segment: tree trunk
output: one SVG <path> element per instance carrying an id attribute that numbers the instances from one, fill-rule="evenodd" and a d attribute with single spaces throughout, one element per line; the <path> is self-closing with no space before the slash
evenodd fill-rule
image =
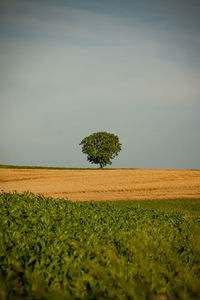
<path id="1" fill-rule="evenodd" d="M 100 162 L 100 168 L 103 168 L 103 166 Z"/>

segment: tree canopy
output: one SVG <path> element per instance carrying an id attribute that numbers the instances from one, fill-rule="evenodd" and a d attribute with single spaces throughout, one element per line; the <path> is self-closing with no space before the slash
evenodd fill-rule
<path id="1" fill-rule="evenodd" d="M 111 133 L 108 133 L 103 131 L 101 132 L 97 132 L 90 135 L 82 140 L 80 144 L 82 147 L 82 152 L 87 155 L 87 160 L 92 163 L 95 164 L 99 164 L 101 168 L 102 168 L 108 164 L 110 165 L 112 164 L 111 160 L 115 158 L 121 150 L 121 145 L 119 141 L 119 137 Z"/>

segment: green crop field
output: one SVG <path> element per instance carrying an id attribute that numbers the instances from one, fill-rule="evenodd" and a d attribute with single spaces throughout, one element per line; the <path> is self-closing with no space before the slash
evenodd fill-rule
<path id="1" fill-rule="evenodd" d="M 94 202 L 73 202 L 36 196 L 27 192 L 22 195 L 5 193 L 0 193 L 0 299 L 116 299 L 132 299 L 136 300 L 149 299 L 169 300 L 178 299 L 200 299 L 200 199 L 183 200 L 145 201 Z"/>

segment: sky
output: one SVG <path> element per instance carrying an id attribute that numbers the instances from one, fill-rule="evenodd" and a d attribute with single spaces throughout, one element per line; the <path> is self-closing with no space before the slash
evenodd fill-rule
<path id="1" fill-rule="evenodd" d="M 98 166 L 89 164 L 79 144 L 83 138 L 95 132 L 106 131 L 118 135 L 123 149 L 113 161 L 112 168 L 155 168 L 200 169 L 200 0 L 100 0 L 5 0 L 0 1 L 0 164 L 29 165 L 85 168 Z"/>

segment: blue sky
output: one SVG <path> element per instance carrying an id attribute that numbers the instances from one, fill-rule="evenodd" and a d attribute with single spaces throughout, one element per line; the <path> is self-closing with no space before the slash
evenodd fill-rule
<path id="1" fill-rule="evenodd" d="M 112 167 L 164 168 L 175 168 L 180 169 L 200 168 L 200 19 L 200 1 L 161 0 L 87 1 L 47 0 L 43 1 L 19 0 L 0 1 L 0 131 L 0 163 L 7 163 L 19 165 L 34 165 L 76 167 L 93 167 L 82 153 L 79 143 L 85 136 L 98 131 L 107 131 L 118 135 L 122 144 L 122 151 L 114 161 Z"/>

